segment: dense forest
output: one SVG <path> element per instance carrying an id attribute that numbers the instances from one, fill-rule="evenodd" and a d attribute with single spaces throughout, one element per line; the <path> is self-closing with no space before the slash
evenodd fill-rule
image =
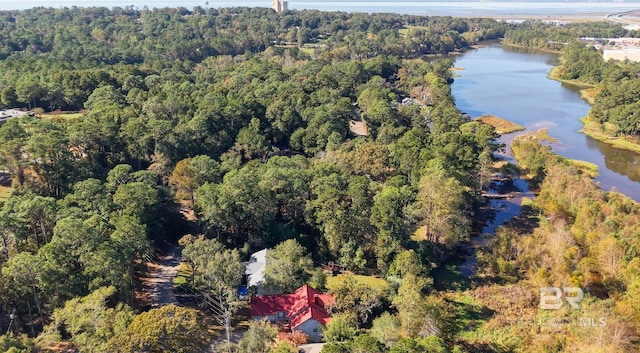
<path id="1" fill-rule="evenodd" d="M 289 293 L 305 282 L 334 294 L 333 319 L 324 332 L 326 352 L 443 352 L 572 351 L 594 344 L 608 352 L 624 352 L 637 346 L 638 306 L 634 304 L 637 229 L 638 205 L 619 195 L 602 193 L 588 178 L 562 164 L 541 146 L 527 146 L 523 166 L 537 172 L 541 190 L 525 227 L 503 230 L 479 257 L 480 272 L 475 280 L 462 279 L 456 269 L 461 249 L 482 220 L 483 192 L 493 172 L 494 152 L 503 149 L 492 126 L 472 120 L 457 109 L 450 91 L 453 61 L 444 55 L 528 26 L 481 19 L 308 11 L 277 12 L 261 8 L 135 10 L 131 8 L 37 9 L 0 13 L 0 102 L 4 107 L 29 109 L 36 114 L 9 120 L 0 127 L 0 170 L 5 184 L 0 195 L 0 334 L 0 352 L 199 352 L 216 343 L 219 350 L 239 352 L 296 352 L 302 337 L 280 337 L 276 327 L 265 322 L 250 323 L 237 344 L 219 344 L 225 330 L 246 321 L 246 303 L 238 295 L 244 264 L 251 252 L 271 248 L 264 284 L 275 291 Z M 606 312 L 608 324 L 596 343 L 587 331 L 537 332 L 517 329 L 509 319 L 536 312 L 538 287 L 576 285 L 588 289 L 588 316 Z M 144 279 L 149 274 L 148 263 L 180 243 L 184 270 L 178 288 L 193 301 L 154 308 L 145 298 Z M 322 268 L 331 261 L 347 272 L 337 283 Z M 620 26 L 603 26 L 593 30 L 616 32 Z"/>

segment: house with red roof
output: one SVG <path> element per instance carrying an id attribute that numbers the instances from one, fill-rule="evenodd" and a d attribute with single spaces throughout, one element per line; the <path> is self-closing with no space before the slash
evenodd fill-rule
<path id="1" fill-rule="evenodd" d="M 331 319 L 328 313 L 327 308 L 335 303 L 334 296 L 325 294 L 305 284 L 293 293 L 289 294 L 255 296 L 251 298 L 250 303 L 251 316 L 253 320 L 261 320 L 265 318 L 272 322 L 288 322 L 292 331 L 301 331 L 308 335 L 311 341 L 318 342 L 322 340 L 322 326 L 327 325 Z"/>

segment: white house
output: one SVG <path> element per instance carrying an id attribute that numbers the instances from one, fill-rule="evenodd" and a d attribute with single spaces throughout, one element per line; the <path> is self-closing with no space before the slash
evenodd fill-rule
<path id="1" fill-rule="evenodd" d="M 263 249 L 263 250 L 253 253 L 250 258 L 249 262 L 246 263 L 245 274 L 247 277 L 247 287 L 250 291 L 254 289 L 256 290 L 256 294 L 261 295 L 268 294 L 263 286 L 264 280 L 264 272 L 266 264 L 266 254 L 268 249 Z"/>

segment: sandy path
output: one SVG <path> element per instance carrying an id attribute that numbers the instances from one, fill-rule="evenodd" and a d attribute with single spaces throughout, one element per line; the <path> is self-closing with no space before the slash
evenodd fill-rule
<path id="1" fill-rule="evenodd" d="M 174 291 L 173 281 L 178 271 L 178 267 L 180 263 L 181 255 L 181 246 L 177 245 L 170 249 L 168 254 L 160 257 L 155 261 L 147 264 L 150 271 L 150 276 L 147 280 L 152 307 L 159 307 L 172 304 L 178 304 Z"/>

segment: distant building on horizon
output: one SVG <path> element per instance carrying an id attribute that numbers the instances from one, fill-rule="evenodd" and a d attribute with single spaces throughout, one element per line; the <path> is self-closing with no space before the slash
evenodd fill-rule
<path id="1" fill-rule="evenodd" d="M 283 12 L 288 10 L 288 1 L 284 0 L 273 0 L 272 3 L 272 7 L 277 13 Z"/>

